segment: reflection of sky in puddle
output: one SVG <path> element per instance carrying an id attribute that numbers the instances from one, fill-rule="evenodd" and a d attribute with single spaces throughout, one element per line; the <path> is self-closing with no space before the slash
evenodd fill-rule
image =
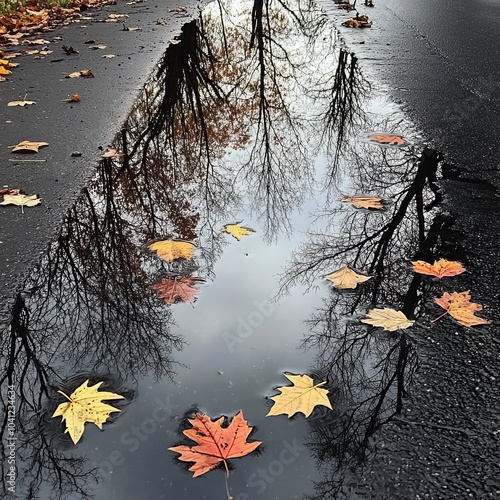
<path id="1" fill-rule="evenodd" d="M 27 302 L 41 322 L 35 329 L 61 335 L 60 346 L 70 346 L 56 359 L 83 372 L 90 367 L 118 371 L 132 388 L 137 380 L 137 397 L 103 433 L 89 424 L 74 453 L 84 454 L 104 479 L 94 492 L 96 499 L 224 498 L 223 472 L 214 471 L 194 481 L 167 449 L 181 439 L 176 433 L 182 413 L 195 405 L 212 416 L 233 415 L 241 409 L 255 432 L 252 437 L 263 442 L 261 453 L 233 461 L 234 469 L 229 480 L 235 500 L 301 498 L 314 492 L 314 482 L 325 478 L 316 469 L 319 443 L 306 447 L 305 442 L 319 440 L 314 429 L 320 418 L 309 424 L 300 415 L 289 421 L 285 416 L 266 418 L 269 396 L 286 381 L 283 372 L 327 374 L 332 402 L 341 400 L 345 407 L 377 389 L 379 369 L 372 366 L 379 356 L 385 362 L 387 347 L 394 339 L 374 340 L 356 320 L 376 297 L 397 303 L 401 290 L 385 290 L 379 283 L 357 300 L 358 294 L 337 295 L 320 278 L 344 259 L 382 275 L 379 261 L 370 262 L 372 248 L 361 248 L 357 256 L 352 254 L 362 233 L 389 223 L 389 241 L 393 242 L 387 255 L 397 255 L 394 273 L 401 276 L 402 256 L 408 253 L 405 239 L 391 241 L 393 234 L 408 233 L 410 243 L 417 223 L 412 219 L 400 227 L 390 225 L 392 207 L 384 214 L 359 213 L 339 201 L 343 195 L 378 189 L 383 197 L 396 196 L 395 212 L 419 166 L 411 153 L 354 142 L 357 133 L 377 127 L 405 134 L 409 132 L 399 116 L 380 97 L 369 102 L 363 112 L 361 95 L 368 90 L 349 54 L 338 52 L 335 33 L 311 2 L 304 10 L 296 9 L 304 19 L 302 34 L 295 19 L 276 7 L 269 19 L 278 26 L 273 34 L 274 64 L 268 51 L 264 97 L 259 92 L 254 52 L 248 50 L 250 4 L 239 4 L 235 20 L 225 19 L 226 35 L 236 36 L 232 31 L 237 21 L 247 27 L 235 39 L 246 40 L 247 49 L 229 44 L 232 57 L 237 53 L 242 59 L 236 69 L 223 61 L 213 72 L 226 82 L 220 87 L 248 102 L 248 110 L 238 100 L 241 139 L 224 138 L 227 116 L 207 104 L 207 148 L 213 148 L 213 163 L 199 176 L 199 168 L 207 158 L 202 144 L 197 158 L 196 145 L 176 142 L 171 150 L 154 142 L 163 129 L 151 132 L 153 146 L 141 166 L 142 142 L 129 161 L 137 176 L 119 176 L 107 167 L 122 169 L 119 163 L 105 165 L 75 212 L 74 228 L 69 220 L 67 233 L 84 242 L 68 251 L 71 260 L 84 262 L 94 251 L 107 275 L 92 276 L 93 264 L 75 274 L 54 275 L 52 287 L 72 288 L 72 279 L 82 283 L 86 313 L 76 298 L 67 298 L 69 305 L 53 298 L 45 283 L 38 285 L 44 291 Z M 207 279 L 195 304 L 165 305 L 147 289 L 166 268 L 157 257 L 145 251 L 146 241 L 173 233 L 174 238 L 193 233 L 198 242 L 195 259 L 199 265 L 198 275 Z M 128 123 L 131 141 L 149 124 L 146 116 L 163 106 L 160 84 L 153 82 L 141 97 Z M 205 42 L 221 56 L 223 52 L 219 11 L 213 4 L 204 13 Z M 342 331 L 366 336 L 361 351 L 353 349 L 353 362 L 337 357 L 332 363 L 327 354 L 340 347 Z M 219 232 L 222 224 L 241 219 L 257 231 L 239 241 Z M 358 363 L 369 382 L 361 380 L 358 387 L 348 386 L 352 374 L 342 369 Z M 184 39 L 166 54 L 184 54 L 184 44 L 201 43 L 200 33 Z M 329 132 L 315 114 L 336 102 L 330 115 Z M 326 420 L 331 429 L 346 411 L 340 403 Z M 196 108 L 196 102 L 184 102 L 187 129 L 195 127 L 190 111 Z M 216 175 L 223 164 L 227 174 L 223 181 L 239 181 L 225 191 Z M 179 353 L 170 344 L 168 335 L 178 335 L 186 344 Z M 98 336 L 102 328 L 118 344 L 105 347 Z M 171 215 L 158 204 L 179 195 Z M 94 318 L 81 347 L 80 328 L 85 332 L 85 319 Z M 169 132 L 181 135 L 182 121 L 177 117 Z M 133 333 L 139 340 L 131 351 L 124 336 Z M 309 259 L 323 256 L 323 263 L 307 271 Z M 71 318 L 57 318 L 75 300 Z M 305 350 L 299 348 L 308 333 L 313 348 Z M 101 221 L 100 234 L 92 233 L 92 222 Z M 170 380 L 171 357 L 178 363 Z M 287 293 L 274 300 L 284 282 Z M 320 332 L 332 327 L 332 336 L 328 338 Z M 285 55 L 297 65 L 292 72 Z M 346 65 L 336 67 L 341 53 Z M 248 66 L 250 75 L 237 73 Z M 149 363 L 160 377 L 156 381 Z M 338 257 L 324 256 L 341 251 Z M 46 266 L 54 265 L 53 255 Z M 72 373 L 57 374 L 63 379 Z"/>

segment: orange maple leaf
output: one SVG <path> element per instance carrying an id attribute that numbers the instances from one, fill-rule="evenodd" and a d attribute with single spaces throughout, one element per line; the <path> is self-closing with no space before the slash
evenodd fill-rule
<path id="1" fill-rule="evenodd" d="M 402 145 L 408 142 L 402 137 L 398 135 L 394 134 L 370 134 L 368 137 L 370 141 L 385 145 Z"/>
<path id="2" fill-rule="evenodd" d="M 445 259 L 440 259 L 432 265 L 424 261 L 413 261 L 414 271 L 421 274 L 431 275 L 440 278 L 448 276 L 454 276 L 465 272 L 465 269 L 460 262 L 454 261 L 449 261 Z"/>
<path id="3" fill-rule="evenodd" d="M 244 418 L 241 410 L 235 416 L 228 427 L 221 427 L 225 417 L 212 421 L 208 415 L 197 413 L 193 419 L 188 419 L 193 427 L 183 431 L 184 435 L 198 444 L 193 446 L 183 445 L 167 448 L 179 454 L 178 460 L 194 463 L 189 469 L 192 473 L 194 478 L 212 470 L 223 462 L 228 475 L 229 472 L 227 459 L 242 457 L 254 451 L 261 443 L 260 441 L 248 442 L 246 440 L 252 429 Z"/>
<path id="4" fill-rule="evenodd" d="M 163 278 L 160 283 L 151 286 L 150 288 L 159 292 L 160 292 L 160 296 L 167 304 L 171 304 L 177 301 L 186 302 L 193 302 L 197 299 L 195 295 L 201 292 L 193 286 L 203 281 L 200 279 L 192 279 L 190 274 L 179 278 L 173 279 Z"/>
<path id="5" fill-rule="evenodd" d="M 449 293 L 445 292 L 442 297 L 434 299 L 437 304 L 446 310 L 446 312 L 437 318 L 431 321 L 433 323 L 448 313 L 461 324 L 467 327 L 482 324 L 488 324 L 492 322 L 474 315 L 475 311 L 479 311 L 483 309 L 482 305 L 476 303 L 470 302 L 470 291 L 465 291 L 463 292 L 457 292 Z"/>

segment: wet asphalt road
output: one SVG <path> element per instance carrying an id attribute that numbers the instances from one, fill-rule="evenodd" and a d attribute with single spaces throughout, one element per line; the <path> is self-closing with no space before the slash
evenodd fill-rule
<path id="1" fill-rule="evenodd" d="M 403 499 L 483 499 L 500 497 L 500 403 L 499 270 L 500 244 L 498 238 L 500 227 L 500 160 L 498 134 L 500 126 L 500 3 L 494 0 L 481 0 L 465 2 L 424 0 L 419 2 L 389 0 L 379 1 L 373 9 L 358 5 L 360 13 L 367 13 L 373 20 L 373 28 L 362 32 L 343 28 L 342 33 L 351 49 L 359 56 L 365 69 L 373 75 L 421 128 L 428 144 L 443 153 L 447 164 L 443 169 L 444 211 L 455 220 L 452 230 L 444 238 L 451 258 L 455 256 L 465 262 L 468 272 L 457 281 L 460 291 L 469 289 L 478 302 L 483 304 L 492 324 L 479 333 L 457 327 L 448 321 L 435 324 L 432 330 L 423 330 L 419 348 L 424 354 L 418 375 L 400 419 L 385 426 L 375 439 L 377 452 L 353 483 L 352 498 Z M 327 9 L 336 18 L 342 18 L 331 5 Z"/>
<path id="2" fill-rule="evenodd" d="M 1 185 L 22 189 L 27 194 L 37 193 L 43 200 L 41 205 L 22 214 L 18 206 L 3 207 L 0 223 L 0 329 L 6 324 L 17 291 L 21 289 L 23 280 L 33 269 L 87 179 L 91 176 L 100 156 L 119 130 L 135 98 L 163 52 L 169 40 L 179 33 L 183 24 L 193 16 L 197 16 L 201 1 L 182 2 L 186 10 L 170 12 L 180 6 L 176 1 L 155 1 L 144 3 L 111 5 L 85 13 L 91 17 L 42 35 L 52 53 L 41 59 L 25 55 L 15 58 L 19 65 L 0 86 L 0 103 L 2 114 L 0 139 Z M 10 153 L 8 147 L 24 140 L 49 142 L 49 146 L 29 158 L 45 161 L 16 163 L 11 160 L 19 157 Z M 9 101 L 23 99 L 25 95 L 37 104 L 27 108 L 7 107 Z M 64 78 L 69 73 L 89 68 L 95 78 Z M 75 93 L 81 94 L 81 102 L 74 104 L 61 102 Z M 116 23 L 104 22 L 110 13 L 126 15 Z M 65 55 L 62 45 L 74 48 L 79 54 Z M 28 45 L 3 48 L 10 51 L 25 50 Z M 106 49 L 90 50 L 92 45 L 106 45 Z M 140 27 L 137 31 L 124 31 L 124 27 Z M 101 54 L 113 54 L 114 58 L 102 58 Z M 82 153 L 77 157 L 71 156 L 75 152 Z"/>

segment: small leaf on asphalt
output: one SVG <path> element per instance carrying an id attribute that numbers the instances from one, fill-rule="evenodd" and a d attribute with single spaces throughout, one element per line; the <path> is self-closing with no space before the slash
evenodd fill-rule
<path id="1" fill-rule="evenodd" d="M 367 324 L 377 327 L 381 327 L 385 330 L 394 331 L 401 329 L 405 329 L 413 325 L 414 321 L 408 319 L 403 312 L 388 308 L 380 309 L 376 308 L 369 311 L 366 318 L 362 319 L 361 322 Z"/>
<path id="2" fill-rule="evenodd" d="M 115 158 L 121 156 L 123 156 L 123 153 L 121 153 L 116 149 L 112 148 L 108 148 L 102 155 L 103 158 Z"/>
<path id="3" fill-rule="evenodd" d="M 434 276 L 438 278 L 442 278 L 448 276 L 454 276 L 465 272 L 465 269 L 460 262 L 454 261 L 449 261 L 445 259 L 441 259 L 436 261 L 432 265 L 424 261 L 412 261 L 414 271 L 421 274 L 430 275 Z"/>
<path id="4" fill-rule="evenodd" d="M 4 194 L 4 198 L 0 205 L 7 205 L 11 204 L 21 206 L 22 212 L 24 214 L 24 206 L 32 207 L 37 205 L 41 203 L 41 199 L 36 195 L 27 195 L 21 194 L 18 192 L 13 194 Z"/>
<path id="5" fill-rule="evenodd" d="M 35 104 L 37 103 L 34 101 L 30 101 L 24 100 L 22 101 L 10 101 L 8 104 L 9 107 L 19 106 L 22 107 Z"/>
<path id="6" fill-rule="evenodd" d="M 343 202 L 349 202 L 353 204 L 357 208 L 361 208 L 377 210 L 383 210 L 384 208 L 382 202 L 382 198 L 371 196 L 366 197 L 360 196 L 353 196 L 351 197 L 347 197 L 341 200 Z"/>
<path id="7" fill-rule="evenodd" d="M 293 386 L 283 386 L 277 388 L 281 393 L 270 398 L 275 402 L 266 416 L 285 414 L 290 418 L 296 413 L 300 412 L 304 414 L 306 418 L 311 414 L 315 406 L 322 405 L 332 409 L 328 394 L 329 391 L 321 387 L 327 382 L 324 382 L 314 385 L 314 381 L 309 375 L 295 375 L 284 373 L 285 376 L 292 382 Z"/>
<path id="8" fill-rule="evenodd" d="M 37 153 L 40 147 L 44 147 L 50 145 L 45 142 L 23 141 L 14 146 L 13 146 L 11 152 L 20 153 Z"/>
<path id="9" fill-rule="evenodd" d="M 250 235 L 255 232 L 253 229 L 245 227 L 240 225 L 241 220 L 240 222 L 232 224 L 225 224 L 221 231 L 229 234 L 236 238 L 239 242 L 244 235 Z"/>
<path id="10" fill-rule="evenodd" d="M 90 69 L 82 69 L 84 70 L 77 71 L 66 75 L 66 78 L 76 78 L 80 77 L 89 78 L 93 78 L 94 76 Z"/>
<path id="11" fill-rule="evenodd" d="M 362 283 L 372 278 L 369 276 L 362 275 L 357 273 L 347 266 L 346 266 L 341 269 L 325 277 L 325 278 L 333 283 L 334 287 L 340 289 L 355 289 L 359 283 Z"/>

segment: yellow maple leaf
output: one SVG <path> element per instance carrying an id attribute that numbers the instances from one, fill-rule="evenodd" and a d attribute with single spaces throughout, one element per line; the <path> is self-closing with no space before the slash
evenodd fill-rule
<path id="1" fill-rule="evenodd" d="M 465 269 L 460 262 L 454 261 L 449 261 L 445 259 L 439 259 L 441 260 L 435 261 L 433 265 L 424 261 L 413 261 L 414 271 L 421 274 L 431 275 L 440 278 L 448 276 L 454 276 L 465 272 Z"/>
<path id="2" fill-rule="evenodd" d="M 367 317 L 361 320 L 362 323 L 369 324 L 376 327 L 381 327 L 385 330 L 394 331 L 401 329 L 405 329 L 413 325 L 414 321 L 408 319 L 403 312 L 388 308 L 381 309 L 377 308 L 371 310 L 367 313 Z"/>
<path id="3" fill-rule="evenodd" d="M 255 232 L 253 229 L 241 226 L 239 222 L 237 223 L 224 225 L 222 232 L 228 233 L 234 237 L 239 241 L 245 235 L 250 235 Z"/>
<path id="4" fill-rule="evenodd" d="M 383 210 L 384 208 L 382 202 L 382 198 L 377 197 L 373 196 L 371 197 L 355 196 L 347 197 L 341 200 L 343 202 L 349 202 L 353 204 L 357 208 L 363 208 L 377 210 Z"/>
<path id="5" fill-rule="evenodd" d="M 372 278 L 369 276 L 365 276 L 357 273 L 347 266 L 327 276 L 324 278 L 332 282 L 335 288 L 344 289 L 355 289 L 359 283 L 362 283 Z"/>
<path id="6" fill-rule="evenodd" d="M 40 147 L 44 147 L 50 145 L 46 142 L 26 141 L 22 141 L 16 145 L 12 147 L 12 152 L 21 153 L 37 153 Z"/>
<path id="7" fill-rule="evenodd" d="M 18 193 L 12 194 L 5 194 L 3 200 L 0 205 L 4 205 L 13 204 L 21 207 L 23 214 L 24 212 L 24 206 L 35 206 L 41 203 L 41 199 L 36 195 L 26 195 Z"/>
<path id="8" fill-rule="evenodd" d="M 311 414 L 315 406 L 322 405 L 332 409 L 331 404 L 327 395 L 329 391 L 320 387 L 326 383 L 324 381 L 314 386 L 314 380 L 307 375 L 295 375 L 284 373 L 285 376 L 292 382 L 293 386 L 282 386 L 277 389 L 282 393 L 270 398 L 275 402 L 266 416 L 285 414 L 290 418 L 297 412 L 302 412 L 306 418 Z"/>
<path id="9" fill-rule="evenodd" d="M 155 251 L 157 255 L 168 262 L 171 262 L 180 258 L 188 260 L 192 258 L 194 252 L 195 246 L 193 243 L 180 240 L 165 240 L 152 243 L 148 247 L 151 251 Z"/>
<path id="10" fill-rule="evenodd" d="M 101 401 L 108 400 L 124 399 L 123 396 L 111 392 L 103 391 L 97 391 L 103 382 L 100 382 L 92 386 L 88 386 L 89 380 L 85 380 L 69 397 L 62 391 L 56 391 L 64 396 L 70 401 L 59 404 L 52 417 L 62 416 L 62 422 L 66 421 L 66 429 L 65 433 L 68 433 L 75 445 L 83 435 L 85 422 L 89 422 L 93 423 L 100 429 L 111 413 L 122 411 Z"/>

